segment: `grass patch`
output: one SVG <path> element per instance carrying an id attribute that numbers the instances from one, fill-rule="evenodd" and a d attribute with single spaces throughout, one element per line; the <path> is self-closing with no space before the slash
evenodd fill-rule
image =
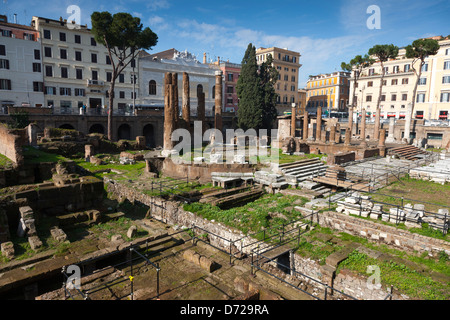
<path id="1" fill-rule="evenodd" d="M 28 147 L 23 147 L 23 155 L 26 163 L 30 163 L 31 164 L 35 163 L 50 162 L 56 163 L 57 162 L 63 162 L 67 160 L 66 158 L 60 155 L 45 152 L 36 148 L 26 146 Z"/>
<path id="2" fill-rule="evenodd" d="M 392 285 L 401 292 L 413 298 L 425 300 L 446 300 L 450 299 L 450 290 L 448 282 L 446 284 L 433 280 L 430 276 L 412 269 L 405 265 L 394 261 L 379 261 L 355 250 L 338 267 L 337 272 L 345 268 L 356 272 L 363 275 L 368 276 L 367 270 L 369 266 L 378 266 L 380 269 L 380 280 L 382 285 L 388 286 Z"/>

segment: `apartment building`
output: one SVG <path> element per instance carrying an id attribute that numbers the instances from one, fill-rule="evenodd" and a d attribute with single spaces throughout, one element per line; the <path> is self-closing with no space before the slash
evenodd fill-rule
<path id="1" fill-rule="evenodd" d="M 306 93 L 306 99 L 307 111 L 310 112 L 315 113 L 318 107 L 322 107 L 322 111 L 332 112 L 334 111 L 343 112 L 347 112 L 347 106 L 349 103 L 350 77 L 350 73 L 341 71 L 342 72 L 337 72 L 325 74 L 321 74 L 314 76 L 310 76 L 307 82 Z"/>
<path id="2" fill-rule="evenodd" d="M 277 99 L 277 109 L 279 116 L 285 112 L 291 112 L 292 103 L 295 103 L 298 107 L 299 99 L 298 91 L 299 71 L 301 67 L 300 60 L 300 53 L 286 49 L 273 47 L 269 48 L 258 48 L 256 51 L 257 64 L 261 64 L 266 61 L 269 55 L 271 55 L 273 59 L 273 65 L 279 73 L 279 77 L 275 86 L 275 90 L 278 96 Z"/>
<path id="3" fill-rule="evenodd" d="M 422 73 L 415 97 L 413 97 L 413 93 L 416 77 L 412 67 L 413 60 L 405 57 L 406 52 L 405 48 L 400 48 L 398 58 L 384 63 L 385 75 L 381 96 L 380 111 L 380 117 L 384 119 L 391 118 L 404 119 L 409 104 L 415 99 L 415 105 L 412 118 L 430 120 L 448 120 L 448 113 L 450 109 L 450 39 L 438 37 L 440 48 L 437 54 L 426 58 L 426 62 L 422 69 Z M 359 115 L 364 107 L 371 117 L 375 117 L 377 103 L 379 94 L 381 73 L 381 63 L 376 63 L 362 71 L 356 87 L 357 111 Z M 421 61 L 417 61 L 413 66 L 418 70 Z M 350 91 L 352 94 L 354 84 L 351 79 L 350 86 Z"/>
<path id="4" fill-rule="evenodd" d="M 44 104 L 42 62 L 40 35 L 33 28 L 26 26 L 8 22 L 7 16 L 0 16 L 0 113 L 6 113 L 8 107 L 17 106 L 23 106 L 42 107 Z"/>
<path id="5" fill-rule="evenodd" d="M 139 73 L 141 77 L 139 95 L 137 101 L 139 107 L 154 108 L 164 108 L 164 84 L 165 74 L 169 72 L 178 74 L 178 79 L 179 109 L 181 114 L 183 86 L 183 72 L 188 73 L 190 86 L 190 97 L 191 115 L 196 117 L 198 104 L 197 93 L 200 90 L 205 93 L 205 112 L 207 116 L 212 116 L 215 104 L 215 72 L 219 69 L 208 64 L 202 64 L 190 53 L 186 51 L 182 52 L 172 49 L 152 54 L 141 52 L 139 56 Z"/>
<path id="6" fill-rule="evenodd" d="M 42 53 L 43 74 L 45 87 L 44 94 L 46 106 L 51 106 L 62 113 L 77 113 L 82 106 L 86 105 L 89 111 L 102 112 L 108 107 L 109 99 L 108 92 L 113 70 L 106 47 L 96 42 L 93 35 L 86 25 L 80 26 L 62 19 L 56 20 L 40 17 L 33 17 L 31 25 L 40 34 Z M 138 68 L 137 61 L 133 61 L 116 80 L 114 110 L 119 113 L 132 103 L 138 93 L 138 85 L 133 82 L 133 76 L 138 80 Z"/>

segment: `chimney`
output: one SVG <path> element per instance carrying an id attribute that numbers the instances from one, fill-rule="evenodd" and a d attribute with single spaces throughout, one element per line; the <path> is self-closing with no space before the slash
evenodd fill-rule
<path id="1" fill-rule="evenodd" d="M 218 56 L 218 60 L 217 63 L 220 67 L 220 56 Z"/>
<path id="2" fill-rule="evenodd" d="M 206 55 L 206 51 L 203 55 L 203 64 L 206 64 L 207 62 Z"/>
<path id="3" fill-rule="evenodd" d="M 14 24 L 17 24 L 17 14 L 14 14 Z"/>

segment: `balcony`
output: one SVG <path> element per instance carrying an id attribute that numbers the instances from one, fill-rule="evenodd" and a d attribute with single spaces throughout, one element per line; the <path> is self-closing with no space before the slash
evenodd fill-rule
<path id="1" fill-rule="evenodd" d="M 103 81 L 88 79 L 87 82 L 87 86 L 90 87 L 103 87 L 105 85 L 104 81 Z"/>

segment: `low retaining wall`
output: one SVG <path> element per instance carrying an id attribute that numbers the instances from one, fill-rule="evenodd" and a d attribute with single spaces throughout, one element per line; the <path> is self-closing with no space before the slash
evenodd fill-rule
<path id="1" fill-rule="evenodd" d="M 191 163 L 192 164 L 177 163 L 173 161 L 169 158 L 166 158 L 163 163 L 162 168 L 162 172 L 166 175 L 173 178 L 184 179 L 189 178 L 189 180 L 199 180 L 200 183 L 211 182 L 212 180 L 211 176 L 212 172 L 231 172 L 248 173 L 254 171 L 254 166 L 250 164 L 229 164 Z"/>
<path id="2" fill-rule="evenodd" d="M 417 251 L 419 254 L 425 252 L 432 256 L 437 256 L 442 250 L 450 255 L 450 242 L 424 236 L 383 224 L 365 220 L 357 217 L 352 217 L 344 214 L 328 211 L 330 212 L 319 213 L 319 224 L 323 227 L 327 227 L 339 231 L 348 233 L 356 236 L 368 238 L 370 240 L 386 244 L 397 247 L 401 250 Z"/>

